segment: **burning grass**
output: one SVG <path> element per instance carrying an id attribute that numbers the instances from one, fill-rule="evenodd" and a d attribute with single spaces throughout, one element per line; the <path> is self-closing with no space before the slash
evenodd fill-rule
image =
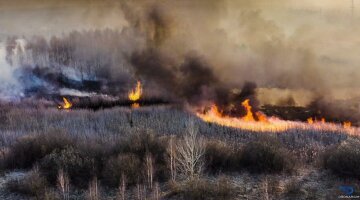
<path id="1" fill-rule="evenodd" d="M 259 111 L 254 113 L 248 99 L 247 99 L 241 103 L 246 112 L 245 116 L 241 117 L 233 117 L 225 115 L 220 111 L 216 105 L 211 106 L 210 110 L 204 113 L 197 112 L 197 116 L 206 122 L 218 124 L 223 126 L 230 127 L 257 132 L 266 132 L 281 133 L 293 129 L 307 131 L 313 131 L 311 130 L 326 132 L 328 131 L 333 132 L 339 131 L 351 135 L 360 135 L 360 129 L 355 127 L 351 127 L 351 122 L 344 122 L 343 124 L 327 123 L 323 117 L 320 121 L 315 120 L 312 118 L 308 118 L 306 123 L 296 121 L 292 121 L 282 120 L 278 118 L 274 117 L 268 117 Z"/>

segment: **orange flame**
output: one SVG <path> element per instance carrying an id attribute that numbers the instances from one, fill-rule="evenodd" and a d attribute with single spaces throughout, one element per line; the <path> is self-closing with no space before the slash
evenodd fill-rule
<path id="1" fill-rule="evenodd" d="M 326 122 L 325 118 L 322 118 L 321 121 L 322 123 L 326 123 Z"/>
<path id="2" fill-rule="evenodd" d="M 207 122 L 211 122 L 214 120 L 212 119 L 218 118 L 222 118 L 222 114 L 221 113 L 216 105 L 212 105 L 209 111 L 208 111 L 205 115 L 204 114 L 202 119 Z"/>
<path id="3" fill-rule="evenodd" d="M 313 124 L 314 122 L 313 118 L 311 117 L 307 119 L 308 124 Z"/>
<path id="4" fill-rule="evenodd" d="M 344 122 L 343 124 L 344 128 L 351 128 L 352 124 L 351 122 Z"/>
<path id="5" fill-rule="evenodd" d="M 266 115 L 264 113 L 260 112 L 256 112 L 256 115 L 259 121 L 262 122 L 269 122 Z"/>
<path id="6" fill-rule="evenodd" d="M 343 131 L 350 135 L 360 135 L 360 129 L 358 128 L 351 127 L 351 122 L 346 122 L 342 125 L 333 123 L 326 122 L 325 118 L 321 118 L 320 120 L 316 120 L 315 118 L 311 117 L 307 119 L 307 123 L 296 121 L 288 121 L 279 119 L 275 117 L 268 117 L 264 114 L 260 112 L 253 113 L 248 99 L 241 103 L 245 108 L 247 112 L 245 116 L 240 118 L 232 117 L 224 115 L 218 108 L 216 105 L 212 105 L 210 109 L 204 113 L 196 113 L 197 116 L 204 121 L 210 123 L 214 123 L 223 126 L 237 128 L 245 130 L 260 132 L 273 132 L 280 133 L 290 129 L 309 130 L 332 131 Z M 257 122 L 254 117 L 254 115 L 258 120 Z"/>
<path id="7" fill-rule="evenodd" d="M 67 99 L 64 97 L 63 98 L 63 104 L 58 106 L 59 109 L 69 109 L 73 106 L 71 102 Z"/>
<path id="8" fill-rule="evenodd" d="M 140 81 L 138 81 L 135 89 L 131 90 L 128 95 L 129 100 L 133 101 L 137 101 L 141 98 L 142 92 L 142 86 Z"/>
<path id="9" fill-rule="evenodd" d="M 131 103 L 131 108 L 135 108 L 133 109 L 138 108 L 140 107 L 140 104 L 138 103 L 133 103 L 132 105 Z"/>
<path id="10" fill-rule="evenodd" d="M 252 108 L 250 104 L 249 105 L 250 100 L 248 99 L 246 99 L 246 100 L 242 102 L 242 106 L 246 109 L 246 114 L 242 119 L 245 121 L 255 121 L 254 116 L 252 112 Z"/>

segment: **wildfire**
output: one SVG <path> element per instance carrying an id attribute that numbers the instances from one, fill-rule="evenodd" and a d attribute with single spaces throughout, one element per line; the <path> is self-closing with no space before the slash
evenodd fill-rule
<path id="1" fill-rule="evenodd" d="M 134 102 L 139 100 L 141 98 L 142 92 L 142 86 L 140 81 L 138 81 L 135 89 L 131 90 L 128 95 L 129 100 L 134 101 Z"/>
<path id="2" fill-rule="evenodd" d="M 59 109 L 70 109 L 72 107 L 72 103 L 67 99 L 64 97 L 63 98 L 63 104 L 58 106 Z"/>
<path id="3" fill-rule="evenodd" d="M 243 117 L 236 117 L 226 116 L 216 105 L 212 105 L 208 111 L 204 113 L 197 113 L 197 116 L 206 122 L 213 123 L 224 126 L 246 130 L 260 132 L 283 132 L 290 129 L 312 130 L 331 131 L 344 131 L 351 135 L 359 135 L 359 129 L 351 127 L 351 122 L 346 122 L 342 125 L 333 123 L 326 122 L 325 118 L 321 118 L 320 120 L 315 120 L 317 119 L 311 117 L 307 119 L 307 123 L 293 121 L 289 121 L 283 120 L 273 117 L 268 117 L 264 114 L 260 112 L 253 113 L 252 108 L 250 104 L 250 100 L 247 99 L 241 104 L 244 108 L 247 114 Z"/>
<path id="4" fill-rule="evenodd" d="M 253 113 L 252 108 L 250 104 L 250 100 L 246 98 L 246 100 L 242 102 L 242 105 L 246 111 L 246 116 L 238 118 L 229 116 L 223 115 L 216 105 L 211 106 L 210 110 L 205 113 L 206 114 L 197 113 L 197 116 L 204 120 L 204 121 L 230 127 L 237 128 L 254 131 L 262 131 L 260 132 L 269 131 L 274 132 L 279 131 L 283 131 L 288 128 L 288 124 L 283 121 L 279 120 L 275 118 L 268 119 L 266 115 L 260 112 Z M 258 120 L 255 119 L 255 115 L 256 116 Z"/>

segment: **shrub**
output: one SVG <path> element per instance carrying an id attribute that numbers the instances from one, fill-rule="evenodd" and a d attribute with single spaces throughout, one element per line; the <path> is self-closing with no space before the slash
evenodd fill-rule
<path id="1" fill-rule="evenodd" d="M 147 153 L 151 153 L 155 158 L 158 161 L 164 162 L 165 164 L 165 160 L 164 156 L 166 152 L 167 142 L 163 139 L 158 137 L 153 134 L 149 133 L 140 133 L 138 134 L 134 134 L 130 136 L 130 137 L 126 139 L 121 141 L 117 146 L 119 148 L 115 149 L 115 153 L 131 153 L 136 154 L 139 158 L 143 159 Z"/>
<path id="2" fill-rule="evenodd" d="M 6 158 L 6 168 L 10 169 L 17 168 L 28 168 L 32 167 L 34 163 L 35 163 L 56 149 L 62 149 L 68 146 L 74 145 L 70 137 L 62 131 L 51 130 L 49 133 L 30 136 L 25 137 L 21 138 L 10 147 L 10 151 Z"/>
<path id="3" fill-rule="evenodd" d="M 22 179 L 20 180 L 13 180 L 9 181 L 6 185 L 6 189 L 10 192 L 18 193 L 26 195 L 34 196 L 39 198 L 40 197 L 45 193 L 47 185 L 47 182 L 45 178 L 41 175 L 37 169 L 34 169 Z"/>
<path id="4" fill-rule="evenodd" d="M 89 181 L 95 174 L 96 169 L 94 169 L 95 164 L 94 163 L 94 159 L 88 155 L 86 155 L 73 147 L 69 147 L 61 150 L 56 150 L 50 154 L 45 157 L 42 161 L 40 167 L 41 170 L 47 178 L 49 182 L 54 184 L 56 181 L 58 170 L 62 169 L 68 174 L 72 183 L 78 186 L 85 186 Z"/>
<path id="5" fill-rule="evenodd" d="M 324 166 L 325 168 L 330 170 L 335 174 L 343 177 L 356 178 L 360 178 L 360 141 L 356 140 L 348 140 L 334 148 L 329 149 L 325 154 L 324 157 Z"/>
<path id="6" fill-rule="evenodd" d="M 180 186 L 176 188 L 175 195 L 179 196 L 183 199 L 194 200 L 223 200 L 234 199 L 235 194 L 235 190 L 231 183 L 226 179 L 222 178 L 216 182 L 212 182 L 200 179 L 195 179 L 191 181 L 186 182 L 185 184 Z"/>
<path id="7" fill-rule="evenodd" d="M 119 142 L 116 146 L 113 153 L 114 155 L 125 154 L 134 154 L 140 159 L 142 163 L 145 163 L 145 158 L 147 154 L 151 154 L 154 160 L 155 166 L 155 177 L 160 181 L 165 180 L 168 176 L 169 173 L 166 165 L 166 161 L 167 139 L 164 137 L 162 138 L 150 133 L 138 133 L 140 134 L 135 134 Z"/>
<path id="8" fill-rule="evenodd" d="M 103 172 L 104 183 L 110 186 L 116 187 L 119 186 L 123 173 L 127 181 L 126 182 L 127 184 L 132 185 L 136 184 L 142 176 L 141 164 L 141 160 L 134 154 L 128 153 L 126 154 L 121 154 L 115 157 L 110 158 L 107 162 L 104 167 Z"/>
<path id="9" fill-rule="evenodd" d="M 205 154 L 205 158 L 206 168 L 210 173 L 216 173 L 222 171 L 228 171 L 232 169 L 238 164 L 239 160 L 237 160 L 237 158 L 234 154 L 234 150 L 224 143 L 223 143 L 219 141 L 211 141 L 206 144 Z"/>
<path id="10" fill-rule="evenodd" d="M 243 167 L 251 172 L 260 173 L 271 173 L 282 172 L 284 171 L 289 172 L 294 169 L 294 159 L 292 155 L 284 148 L 277 142 L 270 139 L 262 140 L 256 142 L 252 142 L 246 145 L 242 152 L 240 162 Z"/>

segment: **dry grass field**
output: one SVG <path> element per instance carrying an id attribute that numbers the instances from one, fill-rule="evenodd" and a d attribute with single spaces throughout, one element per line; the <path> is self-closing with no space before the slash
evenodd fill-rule
<path id="1" fill-rule="evenodd" d="M 2 173 L 1 194 L 3 199 L 84 199 L 245 199 L 324 199 L 336 197 L 342 193 L 338 188 L 342 185 L 354 185 L 359 177 L 360 143 L 356 136 L 350 136 L 340 129 L 332 131 L 294 129 L 279 133 L 269 132 L 254 132 L 207 123 L 190 113 L 171 106 L 144 107 L 135 109 L 121 107 L 96 111 L 88 110 L 61 110 L 49 108 L 20 108 L 9 106 L 2 106 L 0 117 L 1 169 Z"/>

